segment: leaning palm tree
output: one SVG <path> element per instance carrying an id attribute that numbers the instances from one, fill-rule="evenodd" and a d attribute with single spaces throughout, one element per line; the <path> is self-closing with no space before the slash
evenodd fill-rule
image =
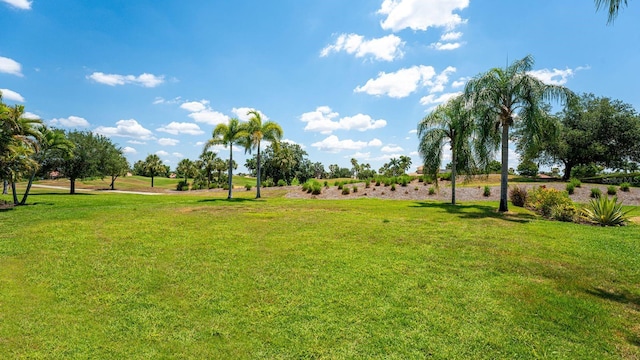
<path id="1" fill-rule="evenodd" d="M 44 166 L 47 163 L 56 162 L 51 158 L 53 154 L 58 153 L 61 157 L 70 156 L 71 152 L 75 145 L 68 139 L 63 131 L 49 128 L 43 125 L 40 129 L 41 136 L 38 140 L 38 145 L 34 154 L 34 158 L 40 166 Z M 31 174 L 24 194 L 20 203 L 20 205 L 25 205 L 38 169 L 34 169 Z"/>
<path id="2" fill-rule="evenodd" d="M 475 123 L 470 109 L 466 107 L 465 101 L 462 96 L 458 96 L 439 106 L 433 111 L 422 119 L 418 125 L 419 147 L 419 152 L 424 162 L 424 173 L 436 176 L 438 171 L 441 167 L 442 153 L 445 144 L 449 143 L 451 151 L 451 185 L 452 189 L 451 198 L 451 204 L 456 205 L 456 176 L 459 169 L 469 172 L 473 167 L 474 160 L 472 155 L 473 143 L 473 137 L 475 133 Z"/>
<path id="3" fill-rule="evenodd" d="M 229 146 L 230 150 L 230 154 L 228 172 L 228 199 L 232 199 L 232 186 L 233 164 L 233 144 L 245 144 L 248 133 L 246 124 L 241 124 L 237 118 L 230 119 L 228 124 L 218 124 L 214 130 L 213 129 L 212 138 L 205 145 L 204 151 L 208 150 L 211 146 L 218 145 L 224 145 L 225 147 Z"/>
<path id="4" fill-rule="evenodd" d="M 521 122 L 521 128 L 527 136 L 530 143 L 536 143 L 543 133 L 543 124 L 547 118 L 544 114 L 544 105 L 546 101 L 555 100 L 567 101 L 573 96 L 572 92 L 563 86 L 546 84 L 540 80 L 529 74 L 534 63 L 533 57 L 529 55 L 516 61 L 504 69 L 494 68 L 473 78 L 467 83 L 464 93 L 477 117 L 483 135 L 479 140 L 486 145 L 490 139 L 497 139 L 496 133 L 501 128 L 500 140 L 501 144 L 501 158 L 502 162 L 501 175 L 500 202 L 499 211 L 504 212 L 508 211 L 507 197 L 508 185 L 508 162 L 510 130 L 516 120 Z"/>
<path id="5" fill-rule="evenodd" d="M 250 153 L 253 148 L 257 148 L 257 175 L 256 198 L 260 198 L 261 178 L 261 161 L 260 146 L 262 140 L 267 140 L 271 142 L 276 149 L 283 135 L 283 131 L 279 124 L 272 121 L 267 121 L 263 122 L 260 112 L 252 110 L 246 114 L 251 116 L 247 125 L 247 137 L 245 140 L 245 148 Z"/>
<path id="6" fill-rule="evenodd" d="M 628 5 L 628 0 L 595 0 L 596 9 L 599 10 L 602 8 L 608 8 L 608 24 L 611 24 L 616 18 L 619 12 L 621 5 L 626 6 Z"/>

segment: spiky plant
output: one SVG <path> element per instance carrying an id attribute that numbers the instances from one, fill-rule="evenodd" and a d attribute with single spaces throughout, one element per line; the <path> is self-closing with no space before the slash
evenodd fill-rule
<path id="1" fill-rule="evenodd" d="M 602 196 L 596 199 L 592 199 L 588 205 L 582 211 L 582 218 L 591 223 L 602 226 L 624 226 L 629 220 L 628 213 L 632 210 L 622 210 L 622 202 L 619 202 L 617 197 L 610 198 L 606 196 Z"/>

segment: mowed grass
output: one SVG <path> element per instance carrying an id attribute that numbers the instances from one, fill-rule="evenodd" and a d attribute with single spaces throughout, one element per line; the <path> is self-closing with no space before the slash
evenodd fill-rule
<path id="1" fill-rule="evenodd" d="M 253 201 L 254 192 L 237 192 L 235 201 L 224 200 L 225 193 L 208 193 L 201 196 L 154 196 L 94 193 L 73 196 L 36 189 L 32 205 L 0 211 L 0 358 L 340 358 L 439 359 L 553 358 L 596 359 L 639 358 L 640 349 L 640 227 L 603 228 L 541 220 L 521 208 L 506 216 L 495 213 L 495 203 L 469 203 L 454 207 L 440 203 L 367 199 L 330 201 L 274 198 Z"/>

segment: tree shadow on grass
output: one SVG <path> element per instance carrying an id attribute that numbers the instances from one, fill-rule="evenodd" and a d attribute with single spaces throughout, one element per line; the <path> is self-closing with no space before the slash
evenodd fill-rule
<path id="1" fill-rule="evenodd" d="M 239 198 L 234 198 L 230 199 L 224 198 L 218 198 L 214 199 L 206 199 L 198 200 L 198 202 L 202 202 L 204 203 L 208 202 L 219 203 L 237 203 L 248 202 L 259 201 L 259 199 Z"/>
<path id="2" fill-rule="evenodd" d="M 29 196 L 30 198 L 45 195 L 49 196 L 53 195 L 58 196 L 63 195 L 70 196 L 93 196 L 97 195 L 92 193 L 86 192 L 78 192 L 74 194 L 70 194 L 67 192 L 61 193 L 63 192 L 40 192 L 36 193 L 30 193 Z"/>
<path id="3" fill-rule="evenodd" d="M 623 304 L 629 304 L 636 308 L 640 310 L 640 296 L 638 295 L 632 294 L 627 291 L 620 291 L 620 292 L 608 290 L 596 287 L 584 290 L 586 293 L 606 300 L 613 301 Z"/>
<path id="4" fill-rule="evenodd" d="M 474 219 L 493 218 L 511 222 L 522 223 L 527 223 L 536 218 L 536 216 L 530 214 L 514 213 L 511 212 L 503 213 L 498 212 L 496 208 L 488 205 L 472 204 L 461 204 L 453 205 L 449 203 L 433 202 L 417 202 L 411 207 L 438 209 L 457 216 L 461 219 Z"/>

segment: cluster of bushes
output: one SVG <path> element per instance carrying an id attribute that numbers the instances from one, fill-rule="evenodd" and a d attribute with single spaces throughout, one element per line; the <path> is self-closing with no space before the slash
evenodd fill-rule
<path id="1" fill-rule="evenodd" d="M 584 222 L 604 226 L 614 226 L 625 225 L 628 221 L 628 211 L 622 210 L 622 203 L 618 201 L 617 197 L 602 196 L 599 189 L 595 188 L 591 189 L 592 199 L 589 204 L 584 207 L 577 207 L 569 197 L 569 192 L 546 187 L 544 186 L 537 187 L 528 192 L 525 187 L 511 187 L 509 197 L 514 206 L 526 207 L 532 210 L 546 218 L 568 222 Z"/>
<path id="2" fill-rule="evenodd" d="M 385 186 L 399 185 L 405 187 L 409 185 L 412 181 L 417 180 L 423 182 L 426 180 L 422 177 L 419 178 L 414 176 L 403 175 L 401 176 L 391 177 L 387 177 L 379 176 L 374 178 L 376 186 L 380 186 L 381 184 Z"/>
<path id="3" fill-rule="evenodd" d="M 302 190 L 308 193 L 310 193 L 314 195 L 318 195 L 321 194 L 322 188 L 322 184 L 318 181 L 314 179 L 310 179 L 302 185 Z M 326 185 L 326 180 L 325 183 Z"/>

